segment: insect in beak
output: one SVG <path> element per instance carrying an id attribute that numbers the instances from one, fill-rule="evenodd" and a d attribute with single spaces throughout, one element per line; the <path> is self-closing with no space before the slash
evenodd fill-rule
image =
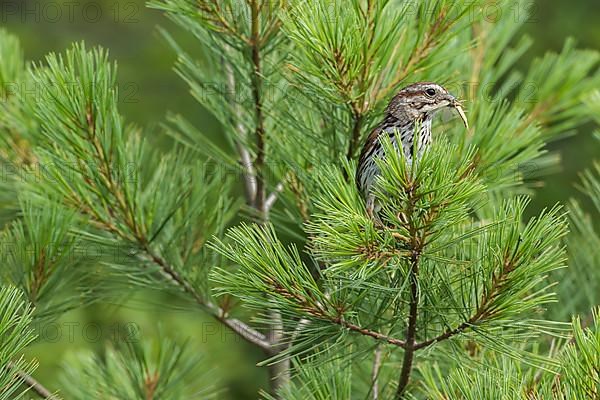
<path id="1" fill-rule="evenodd" d="M 468 123 L 468 121 L 465 113 L 459 101 L 455 99 L 454 98 L 450 105 L 452 107 L 457 111 L 466 128 L 468 129 L 469 128 Z"/>

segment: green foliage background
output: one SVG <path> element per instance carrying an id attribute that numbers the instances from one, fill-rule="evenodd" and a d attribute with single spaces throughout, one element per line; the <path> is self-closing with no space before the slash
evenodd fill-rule
<path id="1" fill-rule="evenodd" d="M 218 141 L 221 135 L 219 124 L 187 93 L 187 85 L 171 70 L 176 57 L 157 31 L 157 25 L 168 27 L 178 41 L 196 56 L 201 57 L 194 49 L 194 40 L 168 22 L 159 11 L 146 8 L 143 0 L 114 0 L 92 1 L 80 1 L 71 19 L 66 13 L 54 21 L 47 18 L 37 19 L 32 15 L 13 14 L 6 11 L 16 1 L 2 1 L 2 25 L 20 38 L 27 60 L 39 61 L 48 52 L 64 50 L 72 41 L 85 40 L 89 47 L 99 45 L 110 50 L 110 58 L 119 62 L 119 85 L 122 95 L 119 106 L 128 121 L 155 129 L 147 129 L 151 140 L 164 141 L 166 137 L 158 132 L 157 126 L 168 111 L 175 111 L 187 117 Z M 202 318 L 200 313 L 178 308 L 178 303 L 166 294 L 161 298 L 134 291 L 123 293 L 123 300 L 131 307 L 123 308 L 97 305 L 68 313 L 59 321 L 40 330 L 46 342 L 30 347 L 41 363 L 35 375 L 51 389 L 58 389 L 57 377 L 59 368 L 76 348 L 102 347 L 106 341 L 118 336 L 129 335 L 127 328 L 136 327 L 140 336 L 156 337 L 157 327 L 168 336 L 193 337 L 193 350 L 203 355 L 206 369 L 220 378 L 219 386 L 231 388 L 222 398 L 239 399 L 254 398 L 259 388 L 266 386 L 266 373 L 257 367 L 254 374 L 248 374 L 249 367 L 262 359 L 262 354 L 225 330 L 217 322 Z M 566 37 L 575 36 L 579 47 L 600 49 L 600 8 L 595 0 L 537 0 L 533 18 L 524 28 L 534 39 L 534 46 L 523 61 L 525 65 L 548 50 L 560 51 Z M 527 212 L 535 215 L 544 207 L 578 196 L 573 184 L 580 172 L 591 165 L 591 160 L 600 153 L 600 142 L 592 139 L 592 132 L 583 128 L 580 134 L 553 143 L 552 148 L 560 152 L 563 159 L 560 170 L 543 179 L 553 184 L 540 186 Z M 99 18 L 85 18 L 81 11 L 89 2 L 99 5 L 103 13 Z M 25 1 L 27 9 L 43 8 L 42 1 Z M 165 311 L 164 304 L 170 304 L 171 310 Z"/>

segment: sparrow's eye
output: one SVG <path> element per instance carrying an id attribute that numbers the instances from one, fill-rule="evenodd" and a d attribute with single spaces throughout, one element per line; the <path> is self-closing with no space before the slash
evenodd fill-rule
<path id="1" fill-rule="evenodd" d="M 436 92 L 436 90 L 432 88 L 429 88 L 425 90 L 425 92 L 428 96 L 432 97 L 435 96 Z"/>

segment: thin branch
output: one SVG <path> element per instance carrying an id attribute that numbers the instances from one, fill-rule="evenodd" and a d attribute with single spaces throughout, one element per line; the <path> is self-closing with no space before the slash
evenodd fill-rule
<path id="1" fill-rule="evenodd" d="M 265 212 L 269 212 L 273 206 L 277 199 L 278 195 L 282 192 L 284 188 L 284 184 L 283 182 L 279 182 L 274 189 L 267 198 L 265 202 Z"/>
<path id="2" fill-rule="evenodd" d="M 345 320 L 342 315 L 333 316 L 319 303 L 315 303 L 303 296 L 289 291 L 274 280 L 267 281 L 272 287 L 273 291 L 285 297 L 292 299 L 302 306 L 302 309 L 309 314 L 319 319 L 331 322 L 341 326 L 351 331 L 358 333 L 362 335 L 371 337 L 380 341 L 404 348 L 406 347 L 405 341 L 390 337 L 384 334 L 367 328 L 361 327 Z M 299 333 L 299 330 L 308 325 L 310 321 L 306 321 L 302 319 L 299 324 L 293 337 L 295 338 Z"/>
<path id="3" fill-rule="evenodd" d="M 353 117 L 354 121 L 351 136 L 350 142 L 347 155 L 347 159 L 349 160 L 353 159 L 359 143 L 361 130 L 362 128 L 364 116 L 362 113 L 356 110 L 353 110 Z"/>
<path id="4" fill-rule="evenodd" d="M 310 320 L 305 318 L 301 318 L 298 322 L 289 342 L 291 346 L 292 345 L 298 337 L 304 328 L 310 325 L 311 321 Z"/>
<path id="5" fill-rule="evenodd" d="M 415 250 L 411 257 L 411 268 L 409 272 L 410 276 L 410 296 L 409 317 L 406 336 L 406 345 L 400 378 L 396 394 L 396 399 L 402 399 L 408 383 L 410 378 L 414 356 L 415 348 L 416 329 L 418 314 L 418 299 L 419 295 L 418 272 L 418 268 L 420 253 Z"/>
<path id="6" fill-rule="evenodd" d="M 266 336 L 252 328 L 245 323 L 235 318 L 228 318 L 221 308 L 216 306 L 211 303 L 207 303 L 206 306 L 213 311 L 213 316 L 222 323 L 248 342 L 255 345 L 268 352 L 271 352 L 272 348 L 271 343 L 267 340 Z"/>
<path id="7" fill-rule="evenodd" d="M 210 2 L 212 6 L 212 9 L 207 2 L 201 1 L 198 2 L 198 7 L 206 21 L 212 23 L 215 31 L 228 34 L 236 38 L 246 44 L 250 44 L 250 39 L 238 31 L 235 27 L 230 24 L 224 16 L 218 0 L 211 0 Z"/>
<path id="8" fill-rule="evenodd" d="M 371 377 L 372 385 L 372 395 L 373 400 L 379 400 L 379 387 L 378 378 L 381 366 L 382 358 L 382 348 L 378 345 L 374 352 L 374 357 L 373 368 Z"/>
<path id="9" fill-rule="evenodd" d="M 256 196 L 255 207 L 259 212 L 264 214 L 265 208 L 265 192 L 266 186 L 264 169 L 265 163 L 265 136 L 262 91 L 262 72 L 260 51 L 261 47 L 260 24 L 259 18 L 260 6 L 257 0 L 250 1 L 251 15 L 251 51 L 253 67 L 253 81 L 252 90 L 254 101 L 254 107 L 256 123 L 255 134 L 257 154 L 255 164 L 257 175 Z"/>
<path id="10" fill-rule="evenodd" d="M 419 266 L 420 258 L 424 245 L 427 232 L 418 227 L 413 217 L 415 210 L 416 195 L 414 182 L 411 182 L 406 188 L 408 199 L 406 210 L 408 230 L 410 242 L 409 244 L 410 254 L 410 267 L 408 279 L 410 280 L 410 287 L 409 310 L 408 321 L 406 333 L 406 344 L 404 350 L 403 362 L 396 394 L 396 399 L 402 399 L 410 378 L 412 372 L 415 349 L 416 335 L 418 316 L 419 294 Z"/>
<path id="11" fill-rule="evenodd" d="M 110 172 L 110 162 L 97 138 L 95 130 L 94 116 L 91 107 L 87 111 L 87 120 L 89 135 L 88 139 L 92 142 L 95 152 L 94 156 L 98 159 L 100 166 L 99 170 L 100 178 L 109 190 L 115 202 L 115 206 L 123 216 L 125 224 L 131 231 L 132 235 L 127 234 L 113 224 L 92 211 L 91 207 L 85 207 L 89 203 L 84 202 L 74 193 L 75 198 L 74 203 L 81 202 L 76 205 L 79 211 L 89 216 L 102 228 L 122 239 L 135 242 L 151 261 L 159 267 L 162 275 L 175 285 L 180 287 L 184 292 L 188 294 L 206 311 L 212 316 L 235 332 L 247 341 L 267 351 L 271 350 L 271 344 L 265 336 L 237 319 L 230 319 L 224 310 L 208 301 L 195 290 L 191 284 L 180 275 L 170 264 L 151 249 L 149 240 L 142 231 L 136 221 L 135 216 L 121 189 L 121 187 Z"/>
<path id="12" fill-rule="evenodd" d="M 56 400 L 60 399 L 34 378 L 30 375 L 20 370 L 15 370 L 15 373 L 17 376 L 23 383 L 25 385 L 35 392 L 38 396 L 44 399 L 52 400 Z M 10 361 L 7 365 L 9 369 L 15 369 L 15 365 Z"/>
<path id="13" fill-rule="evenodd" d="M 237 150 L 240 155 L 240 159 L 244 173 L 245 188 L 246 194 L 247 204 L 252 204 L 256 201 L 257 185 L 256 173 L 255 172 L 252 160 L 249 150 L 239 142 L 236 142 L 236 146 Z M 238 130 L 242 124 L 238 124 Z"/>
<path id="14" fill-rule="evenodd" d="M 253 206 L 259 214 L 260 222 L 265 223 L 269 220 L 268 211 L 275 200 L 271 200 L 267 207 L 266 194 L 267 185 L 265 169 L 266 148 L 266 135 L 264 123 L 262 88 L 263 81 L 262 70 L 261 47 L 266 38 L 261 37 L 260 28 L 260 22 L 261 8 L 266 4 L 255 0 L 248 0 L 251 14 L 251 25 L 250 46 L 253 68 L 252 90 L 254 102 L 255 122 L 256 157 L 254 166 L 256 171 L 256 194 Z M 278 311 L 273 309 L 268 311 L 271 324 L 267 336 L 267 340 L 271 347 L 267 350 L 268 354 L 273 355 L 277 354 L 285 349 L 286 345 L 283 341 L 283 323 L 281 315 Z M 273 396 L 278 397 L 278 391 L 290 381 L 290 360 L 286 358 L 270 366 L 269 365 L 270 385 L 270 391 Z"/>
<path id="15" fill-rule="evenodd" d="M 330 319 L 330 321 L 334 322 L 354 332 L 358 333 L 362 335 L 371 337 L 378 340 L 406 349 L 407 347 L 407 343 L 406 341 L 390 337 L 382 333 L 365 328 L 359 326 L 345 321 L 340 317 L 338 318 Z"/>
<path id="16" fill-rule="evenodd" d="M 192 296 L 198 304 L 204 308 L 209 314 L 222 323 L 248 342 L 253 344 L 266 351 L 272 351 L 272 345 L 266 336 L 252 328 L 240 320 L 233 318 L 228 318 L 226 311 L 219 307 L 208 301 L 195 290 L 190 283 L 182 277 L 163 259 L 154 253 L 147 245 L 141 248 L 149 255 L 153 262 L 159 266 L 162 272 L 167 278 L 178 286 L 186 293 Z"/>
<path id="17" fill-rule="evenodd" d="M 272 345 L 272 349 L 269 355 L 276 355 L 283 351 L 287 348 L 287 344 L 284 341 L 284 328 L 281 313 L 277 310 L 271 308 L 268 312 L 269 318 L 271 324 L 268 331 L 268 340 Z M 271 394 L 277 396 L 279 390 L 289 382 L 291 378 L 290 367 L 290 361 L 287 357 L 269 366 L 268 370 L 271 384 L 270 387 Z"/>
<path id="18" fill-rule="evenodd" d="M 470 321 L 465 321 L 455 328 L 447 330 L 443 333 L 435 337 L 416 344 L 414 345 L 414 349 L 417 350 L 428 346 L 434 343 L 442 341 L 450 338 L 462 332 L 473 325 L 470 318 Z"/>
<path id="19" fill-rule="evenodd" d="M 235 98 L 231 98 L 230 102 L 234 115 L 233 122 L 238 138 L 235 142 L 236 148 L 238 152 L 244 173 L 245 191 L 247 205 L 253 205 L 256 199 L 257 183 L 256 174 L 249 149 L 245 146 L 246 134 L 245 128 L 242 122 L 242 111 L 239 105 L 235 102 Z M 236 85 L 234 72 L 231 64 L 224 60 L 222 61 L 227 79 L 228 93 L 236 93 Z"/>

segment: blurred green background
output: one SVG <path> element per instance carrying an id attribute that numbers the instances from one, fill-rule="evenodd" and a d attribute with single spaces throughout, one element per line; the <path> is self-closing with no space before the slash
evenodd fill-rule
<path id="1" fill-rule="evenodd" d="M 89 45 L 99 45 L 110 49 L 111 58 L 118 61 L 121 110 L 128 120 L 141 126 L 149 140 L 165 143 L 159 125 L 169 110 L 183 114 L 205 132 L 218 139 L 220 130 L 218 123 L 188 94 L 187 87 L 171 69 L 176 57 L 156 30 L 158 26 L 166 27 L 185 48 L 192 49 L 197 45 L 191 36 L 175 27 L 159 12 L 146 8 L 143 0 L 49 1 L 12 0 L 0 2 L 1 25 L 20 37 L 27 59 L 38 63 L 49 52 L 62 52 L 71 42 L 83 40 Z M 156 298 L 156 294 L 131 293 L 127 301 L 128 307 L 96 305 L 69 313 L 55 323 L 38 327 L 43 340 L 32 348 L 30 353 L 39 359 L 41 365 L 36 376 L 53 390 L 61 387 L 56 379 L 62 363 L 67 362 L 71 354 L 82 348 L 100 348 L 107 341 L 125 334 L 128 327 L 135 326 L 143 336 L 152 337 L 159 331 L 184 338 L 190 337 L 193 350 L 205 355 L 204 367 L 219 386 L 228 389 L 220 396 L 225 399 L 254 399 L 258 389 L 266 386 L 265 370 L 252 366 L 264 356 L 223 329 L 211 320 L 203 319 L 201 313 L 179 309 L 169 298 Z M 600 48 L 600 8 L 597 0 L 537 0 L 524 31 L 535 39 L 535 44 L 520 65 L 524 70 L 531 59 L 549 50 L 560 51 L 566 37 L 575 36 L 580 47 Z M 589 166 L 593 158 L 600 158 L 600 143 L 592 139 L 592 128 L 583 127 L 578 134 L 552 144 L 551 149 L 560 153 L 563 160 L 561 169 L 545 179 L 545 183 L 537 191 L 530 212 L 576 196 L 574 184 L 580 171 Z M 173 308 L 165 308 L 163 304 L 173 304 Z"/>

